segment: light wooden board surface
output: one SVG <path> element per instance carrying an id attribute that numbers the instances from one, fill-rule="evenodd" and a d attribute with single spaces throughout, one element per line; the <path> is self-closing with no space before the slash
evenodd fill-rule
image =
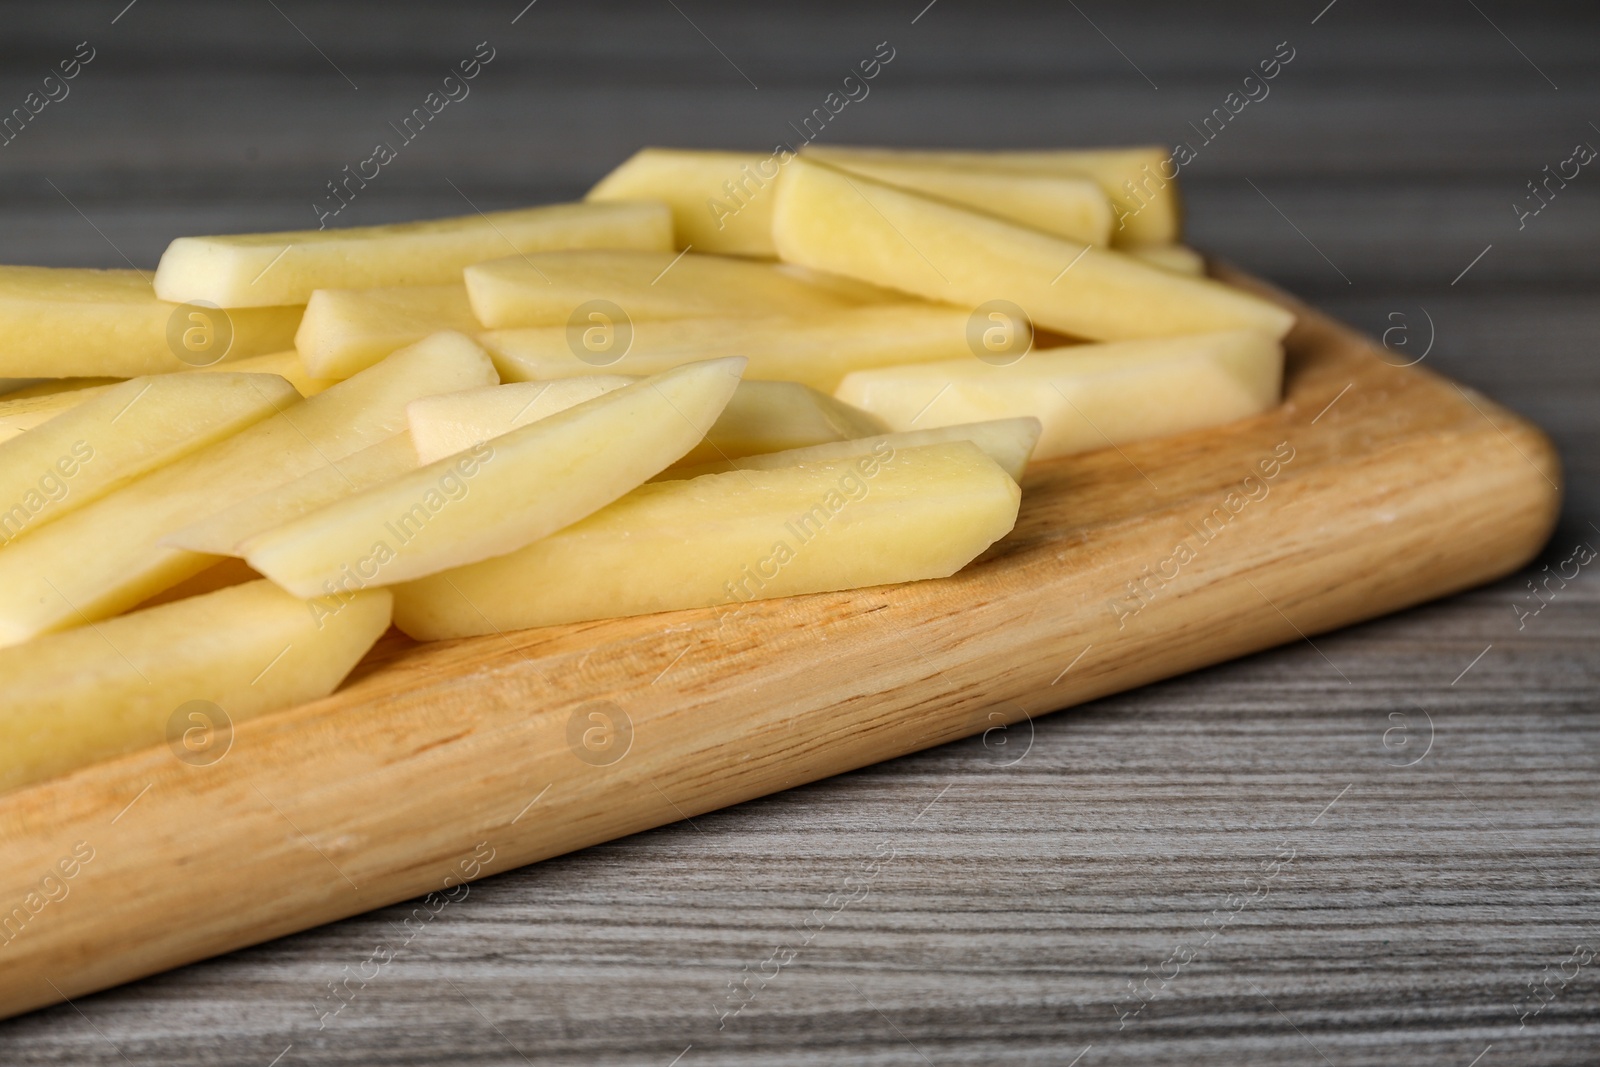
<path id="1" fill-rule="evenodd" d="M 389 909 L 0 1026 L 0 1055 L 11 1063 L 474 1063 L 578 1062 L 693 1062 L 1060 1063 L 1130 1063 L 1584 1063 L 1600 1038 L 1600 983 L 1588 965 L 1519 1029 L 1527 986 L 1596 938 L 1596 704 L 1600 602 L 1591 567 L 1518 631 L 1520 578 L 1325 638 L 1163 683 L 1039 721 L 1029 755 L 1015 766 L 973 739 L 492 879 L 440 914 L 322 1031 L 313 1004 L 382 941 L 398 945 L 404 909 Z M 146 0 L 111 27 L 109 6 L 29 13 L 9 35 L 3 87 L 19 100 L 40 68 L 88 34 L 107 44 L 66 101 L 0 155 L 5 260 L 120 265 L 120 257 L 46 179 L 143 267 L 174 232 L 300 223 L 319 184 L 477 39 L 504 41 L 506 80 L 473 100 L 354 221 L 460 210 L 448 177 L 484 208 L 573 192 L 638 142 L 761 144 L 877 41 L 892 36 L 902 55 L 839 139 L 991 145 L 1175 136 L 1282 38 L 1304 46 L 1294 64 L 1187 177 L 1195 240 L 1374 332 L 1431 314 L 1439 340 L 1426 361 L 1533 416 L 1555 434 L 1569 471 L 1570 509 L 1543 562 L 1559 563 L 1598 521 L 1594 247 L 1600 198 L 1580 181 L 1519 232 L 1507 203 L 1542 166 L 1560 160 L 1595 112 L 1594 22 L 1556 10 L 1484 8 L 1560 92 L 1471 9 L 1436 4 L 1387 13 L 1342 2 L 1327 13 L 1270 8 L 1084 10 L 1162 88 L 1151 89 L 1078 15 L 941 3 L 910 27 L 911 12 L 683 10 L 763 86 L 753 92 L 672 9 L 639 8 L 611 19 L 541 4 L 511 28 L 507 13 L 283 8 L 363 88 L 355 94 L 269 6 L 229 22 Z M 1287 835 L 1298 848 L 1290 877 L 1242 912 L 1138 1019 L 1119 1032 L 1113 1007 L 1128 981 L 1161 964 Z M 724 1031 L 715 1007 L 835 894 L 851 890 L 883 841 L 896 854 Z M 1398 767 L 1392 728 L 1414 700 L 1433 714 L 1435 745 L 1415 767 Z M 1454 287 L 1449 282 L 1489 243 L 1496 246 Z M 229 906 L 197 893 L 194 915 Z"/>
<path id="2" fill-rule="evenodd" d="M 433 891 L 440 910 L 469 881 L 975 734 L 1020 762 L 1036 716 L 1298 639 L 1415 604 L 1505 575 L 1534 556 L 1558 517 L 1560 472 L 1547 437 L 1501 407 L 1421 369 L 1388 367 L 1360 336 L 1301 306 L 1287 346 L 1283 402 L 1267 413 L 1223 426 L 1030 465 L 1014 530 L 950 579 L 536 629 L 422 646 L 396 637 L 371 653 L 333 697 L 235 727 L 219 750 L 177 761 L 165 745 L 0 796 L 0 900 L 23 898 L 71 846 L 94 872 L 73 881 L 46 917 L 37 901 L 13 917 L 0 962 L 0 1014 L 14 1015 Z M 228 910 L 175 923 L 195 893 L 229 900 Z M 1296 852 L 1291 844 L 1250 892 L 1261 900 Z M 1409 756 L 1400 726 L 1388 746 Z M 741 561 L 706 560 L 735 574 Z"/>

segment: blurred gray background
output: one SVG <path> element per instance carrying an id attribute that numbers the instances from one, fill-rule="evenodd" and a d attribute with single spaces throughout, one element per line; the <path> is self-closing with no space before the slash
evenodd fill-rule
<path id="1" fill-rule="evenodd" d="M 1265 654 L 1041 720 L 1025 759 L 1009 767 L 977 738 L 489 880 L 446 913 L 322 1029 L 315 1004 L 400 921 L 394 908 L 0 1025 L 0 1062 L 11 1064 L 701 1064 L 1438 1063 L 1457 1067 L 1600 1062 L 1600 967 L 1579 959 L 1600 947 L 1599 582 L 1591 565 L 1521 631 L 1513 609 L 1536 570 L 1600 540 L 1599 163 L 1587 165 L 1531 215 L 1528 184 L 1600 137 L 1600 11 L 1591 3 L 1105 3 L 724 4 L 707 2 L 426 4 L 113 1 L 0 6 L 0 114 L 16 106 L 86 40 L 95 58 L 0 150 L 0 263 L 149 268 L 178 234 L 312 227 L 326 190 L 485 40 L 496 58 L 339 216 L 339 224 L 366 224 L 573 198 L 642 144 L 769 149 L 885 40 L 896 56 L 820 141 L 992 148 L 1190 141 L 1196 124 L 1284 41 L 1295 57 L 1183 174 L 1191 242 L 1318 305 L 1527 415 L 1555 436 L 1567 466 L 1569 507 L 1549 552 L 1527 575 L 1383 621 Z M 1288 834 L 1300 849 L 1290 871 L 1133 1019 L 1128 985 L 1155 970 Z M 729 995 L 885 842 L 897 856 L 738 1017 L 718 1019 Z M 1401 767 L 1388 729 L 1428 717 L 1426 759 Z"/>

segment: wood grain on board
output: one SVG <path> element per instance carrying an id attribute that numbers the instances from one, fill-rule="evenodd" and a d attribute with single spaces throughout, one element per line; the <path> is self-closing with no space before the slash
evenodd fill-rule
<path id="1" fill-rule="evenodd" d="M 0 1023 L 0 1062 L 26 1067 L 251 1065 L 727 1067 L 834 1064 L 1128 1067 L 1160 1064 L 1496 1067 L 1593 1063 L 1600 1040 L 1600 970 L 1568 964 L 1576 944 L 1600 944 L 1600 578 L 1567 562 L 1600 524 L 1599 182 L 1586 170 L 1522 228 L 1509 206 L 1600 119 L 1594 5 L 1420 0 L 1412 5 L 1215 3 L 738 4 L 710 0 L 464 5 L 286 0 L 223 11 L 193 0 L 28 7 L 0 34 L 0 91 L 13 107 L 85 37 L 100 55 L 0 158 L 0 257 L 4 262 L 149 269 L 174 235 L 306 226 L 328 181 L 482 39 L 501 51 L 462 106 L 454 106 L 339 219 L 360 225 L 573 198 L 641 144 L 758 149 L 778 138 L 881 39 L 899 50 L 869 99 L 829 125 L 829 143 L 998 148 L 1175 141 L 1283 39 L 1298 57 L 1183 176 L 1190 243 L 1245 267 L 1539 424 L 1561 447 L 1568 503 L 1547 552 L 1516 575 L 1427 605 L 1212 667 L 482 880 L 437 914 L 415 899 Z M 1140 1011 L 1130 989 L 1212 925 L 1284 841 L 1298 858 Z M 190 881 L 174 922 L 194 922 L 232 907 Z M 152 791 L 92 840 L 111 852 Z M 1272 551 L 1251 503 L 1230 533 Z M 1353 390 L 1315 424 L 1341 428 Z M 1060 685 L 1114 649 L 1098 641 Z M 776 947 L 799 953 L 769 982 Z M 396 954 L 373 978 L 378 946 Z M 839 649 L 830 626 L 812 640 Z"/>
<path id="2" fill-rule="evenodd" d="M 162 747 L 0 797 L 0 900 L 20 899 L 80 840 L 96 851 L 64 900 L 25 922 L 0 953 L 0 1011 L 12 1014 L 644 830 L 1410 606 L 1514 571 L 1544 545 L 1560 508 L 1558 460 L 1541 431 L 1495 404 L 1425 370 L 1390 366 L 1358 335 L 1305 307 L 1290 339 L 1285 402 L 1268 414 L 1224 427 L 1037 464 L 1027 473 L 1017 529 L 952 579 L 524 631 L 431 645 L 393 644 L 334 697 L 237 727 L 226 760 L 203 768 L 178 762 Z"/>

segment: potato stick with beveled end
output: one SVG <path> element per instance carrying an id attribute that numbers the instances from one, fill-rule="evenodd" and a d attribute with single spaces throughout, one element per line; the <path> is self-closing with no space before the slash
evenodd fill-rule
<path id="1" fill-rule="evenodd" d="M 53 379 L 59 384 L 55 390 L 47 391 L 41 386 L 34 386 L 0 398 L 0 443 L 42 424 L 118 384 L 122 379 L 90 378 Z M 183 373 L 217 373 L 275 375 L 286 379 L 301 397 L 312 396 L 335 384 L 335 380 L 310 378 L 294 349 L 281 352 L 249 357 L 204 367 L 187 368 Z"/>
<path id="2" fill-rule="evenodd" d="M 937 428 L 896 432 L 705 463 L 671 468 L 656 477 L 653 481 L 680 480 L 735 470 L 767 470 L 809 463 L 834 462 L 871 453 L 883 443 L 896 450 L 967 440 L 975 444 L 1019 483 L 1041 432 L 1041 424 L 1035 417 L 1019 417 L 958 424 Z"/>
<path id="3" fill-rule="evenodd" d="M 166 249 L 155 273 L 154 288 L 165 299 L 183 301 L 205 300 L 225 308 L 306 303 L 314 290 L 445 284 L 458 280 L 463 267 L 497 257 L 565 248 L 615 248 L 668 250 L 672 248 L 671 215 L 664 204 L 638 201 L 612 204 L 562 204 L 407 223 L 351 228 L 177 238 Z"/>
<path id="4" fill-rule="evenodd" d="M 653 198 L 670 204 L 680 247 L 695 247 L 703 252 L 769 257 L 775 255 L 771 232 L 775 188 L 793 155 L 647 148 L 636 153 L 599 182 L 585 197 L 589 202 Z M 1113 207 L 1100 183 L 1088 175 L 986 163 L 981 156 L 958 163 L 906 161 L 882 154 L 840 160 L 837 165 L 858 173 L 1008 219 L 1056 235 L 1097 244 L 1106 244 L 1113 226 Z"/>
<path id="5" fill-rule="evenodd" d="M 619 333 L 632 321 L 716 316 L 731 317 L 805 315 L 857 306 L 835 292 L 803 282 L 772 264 L 688 252 L 679 254 L 635 251 L 568 251 L 504 258 L 469 266 L 463 273 L 473 313 L 487 327 L 562 326 L 577 334 L 591 358 L 609 358 Z M 588 340 L 590 333 L 598 334 L 602 343 Z"/>
<path id="6" fill-rule="evenodd" d="M 240 549 L 250 566 L 297 595 L 313 596 L 410 580 L 510 552 L 588 515 L 645 481 L 692 448 L 705 434 L 737 387 L 744 360 L 733 358 L 693 364 L 626 386 L 340 501 L 251 539 Z"/>
<path id="7" fill-rule="evenodd" d="M 1191 277 L 1160 268 L 1120 252 L 1061 239 L 829 167 L 798 160 L 791 164 L 778 191 L 773 237 L 783 259 L 841 273 L 971 309 L 999 301 L 1014 305 L 1037 326 L 1093 340 L 1117 340 L 1249 327 L 1281 338 L 1294 323 L 1294 313 L 1262 298 L 1210 279 Z"/>
<path id="8" fill-rule="evenodd" d="M 844 160 L 834 164 L 843 170 L 979 211 L 1049 234 L 1084 243 L 1102 245 L 1109 243 L 1114 221 L 1112 204 L 1099 185 L 1088 177 L 989 169 L 979 165 L 947 166 L 874 160 L 866 161 Z"/>
<path id="9" fill-rule="evenodd" d="M 425 465 L 465 451 L 471 447 L 638 381 L 639 377 L 623 375 L 596 375 L 535 382 L 518 382 L 420 398 L 407 406 L 408 425 L 419 465 Z"/>
<path id="10" fill-rule="evenodd" d="M 677 463 L 691 464 L 838 441 L 879 433 L 885 428 L 875 417 L 799 383 L 744 380 L 740 384 L 703 440 Z M 424 398 L 408 406 L 408 418 L 420 461 L 430 463 L 638 380 L 622 375 L 598 375 L 590 377 L 516 383 Z"/>
<path id="11" fill-rule="evenodd" d="M 1176 180 L 1178 169 L 1167 150 L 1157 145 L 1122 148 L 990 151 L 911 150 L 812 145 L 806 148 L 803 157 L 843 165 L 874 163 L 935 167 L 968 166 L 1006 170 L 1014 173 L 1080 176 L 1094 179 L 1114 205 L 1113 243 L 1172 243 L 1181 239 L 1182 215 Z"/>
<path id="12" fill-rule="evenodd" d="M 734 471 L 682 481 L 651 482 L 584 520 L 506 556 L 396 587 L 396 624 L 409 635 L 425 640 L 950 576 L 1013 528 L 1021 494 L 1012 478 L 969 441 L 953 442 L 903 450 L 883 444 L 869 455 L 767 470 Z"/>
<path id="13" fill-rule="evenodd" d="M 394 351 L 443 329 L 472 334 L 482 329 L 471 309 L 465 288 L 458 280 L 449 284 L 365 289 L 322 289 L 312 292 L 294 342 L 309 372 L 320 377 L 342 379 L 368 367 Z"/>
<path id="14" fill-rule="evenodd" d="M 848 372 L 880 366 L 960 358 L 974 352 L 968 331 L 973 327 L 971 309 L 919 302 L 888 306 L 851 308 L 799 317 L 705 318 L 634 322 L 626 350 L 618 343 L 612 355 L 592 353 L 562 326 L 488 331 L 479 335 L 504 381 L 528 381 L 606 373 L 648 375 L 700 359 L 743 354 L 749 359 L 746 379 L 796 381 L 830 393 Z M 1029 339 L 1018 338 L 1024 351 Z"/>
<path id="15" fill-rule="evenodd" d="M 0 550 L 0 647 L 20 643 L 40 634 L 97 621 L 126 610 L 208 567 L 217 557 L 160 545 L 161 538 L 206 516 L 370 446 L 405 429 L 405 405 L 420 396 L 494 383 L 496 377 L 485 353 L 464 336 L 445 333 L 398 352 L 373 367 L 213 446 L 151 473 L 101 499 Z"/>
<path id="16" fill-rule="evenodd" d="M 331 694 L 389 625 L 392 601 L 385 590 L 316 602 L 298 600 L 265 581 L 254 581 L 39 639 L 25 646 L 0 651 L 0 791 L 28 784 L 142 748 L 170 744 L 176 759 L 202 766 L 226 757 L 234 724 Z"/>
<path id="17" fill-rule="evenodd" d="M 669 205 L 679 248 L 692 247 L 704 253 L 773 257 L 771 234 L 773 185 L 781 170 L 775 154 L 654 148 L 643 148 L 610 172 L 585 195 L 586 202 L 653 200 Z"/>
<path id="18" fill-rule="evenodd" d="M 235 434 L 300 400 L 292 386 L 280 376 L 247 374 L 191 375 L 174 374 L 128 380 L 94 395 L 28 433 L 0 445 L 0 544 L 7 544 L 101 498 L 142 475 Z"/>
<path id="19" fill-rule="evenodd" d="M 344 498 L 399 477 L 421 465 L 410 434 L 404 431 L 281 485 L 276 485 L 161 538 L 161 545 L 214 555 L 239 555 L 242 544 L 255 535 L 280 526 Z"/>
<path id="20" fill-rule="evenodd" d="M 30 378 L 100 376 L 123 378 L 185 370 L 286 348 L 292 344 L 305 299 L 269 302 L 296 306 L 266 306 L 230 311 L 200 305 L 188 306 L 158 298 L 147 276 L 137 271 L 1 266 L 0 275 L 0 375 Z"/>
<path id="21" fill-rule="evenodd" d="M 1028 415 L 1040 419 L 1043 429 L 1034 458 L 1043 459 L 1226 423 L 1266 411 L 1281 399 L 1283 347 L 1269 335 L 1243 330 L 1135 341 L 1036 350 L 1012 365 L 994 366 L 972 359 L 859 372 L 844 379 L 837 396 L 879 416 L 895 429 L 952 425 L 993 418 Z"/>

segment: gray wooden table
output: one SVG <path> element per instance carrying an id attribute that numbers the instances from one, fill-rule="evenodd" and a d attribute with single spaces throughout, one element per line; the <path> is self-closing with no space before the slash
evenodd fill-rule
<path id="1" fill-rule="evenodd" d="M 769 148 L 886 40 L 896 57 L 822 135 L 829 141 L 994 147 L 1194 139 L 1190 130 L 1285 41 L 1295 57 L 1185 171 L 1193 241 L 1317 303 L 1529 415 L 1561 443 L 1570 485 L 1567 513 L 1544 558 L 1525 574 L 1444 602 L 1271 652 L 1055 715 L 1006 736 L 958 743 L 484 881 L 411 937 L 394 907 L 0 1025 L 0 1064 L 924 1064 L 1437 1064 L 1459 1067 L 1600 1062 L 1600 563 L 1584 566 L 1533 616 L 1529 578 L 1600 541 L 1600 366 L 1593 348 L 1600 329 L 1600 170 L 1589 166 L 1521 221 L 1513 206 L 1581 141 L 1600 146 L 1600 11 L 1486 0 L 1406 5 L 1310 0 L 1285 4 L 1017 6 L 954 0 L 774 7 L 685 0 L 599 8 L 557 0 L 451 5 L 97 2 L 8 5 L 0 31 L 0 110 L 13 107 L 86 40 L 95 57 L 0 153 L 0 262 L 149 267 L 175 234 L 313 225 L 325 182 L 342 175 L 485 40 L 495 58 L 338 217 L 357 224 L 570 198 L 642 143 Z M 354 998 L 335 1015 L 328 987 L 354 973 Z"/>

